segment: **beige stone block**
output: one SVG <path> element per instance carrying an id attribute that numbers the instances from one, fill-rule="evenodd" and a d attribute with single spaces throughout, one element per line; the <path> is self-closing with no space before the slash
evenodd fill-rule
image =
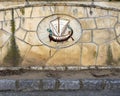
<path id="1" fill-rule="evenodd" d="M 54 6 L 55 12 L 55 14 L 68 14 L 68 15 L 73 12 L 71 10 L 73 9 L 71 7 L 65 6 L 56 6 L 55 8 Z"/>
<path id="2" fill-rule="evenodd" d="M 33 46 L 30 51 L 25 58 L 25 59 L 22 64 L 22 66 L 45 66 L 46 63 L 49 58 L 50 54 L 49 55 L 50 49 L 48 47 L 44 46 L 37 46 L 35 47 Z"/>
<path id="3" fill-rule="evenodd" d="M 83 29 L 92 29 L 96 28 L 95 22 L 94 19 L 88 19 L 90 18 L 86 19 L 80 19 L 80 22 Z"/>
<path id="4" fill-rule="evenodd" d="M 120 34 L 120 23 L 118 23 L 115 27 L 116 35 L 119 36 Z"/>
<path id="5" fill-rule="evenodd" d="M 120 14 L 119 12 L 118 20 L 120 23 Z"/>
<path id="6" fill-rule="evenodd" d="M 119 14 L 119 12 L 115 11 L 109 11 L 109 15 L 114 16 L 118 16 Z"/>
<path id="7" fill-rule="evenodd" d="M 6 43 L 10 36 L 9 34 L 2 30 L 0 30 L 0 47 L 3 47 L 5 43 Z"/>
<path id="8" fill-rule="evenodd" d="M 31 31 L 36 31 L 37 27 L 40 22 L 42 18 L 23 18 L 21 21 L 21 27 L 26 30 Z"/>
<path id="9" fill-rule="evenodd" d="M 0 48 L 0 56 L 2 56 L 2 52 L 2 48 Z M 2 57 L 0 59 L 0 65 L 2 65 Z"/>
<path id="10" fill-rule="evenodd" d="M 107 10 L 100 9 L 94 8 L 89 9 L 91 8 L 87 8 L 88 16 L 91 17 L 95 17 L 104 16 L 108 15 L 108 14 Z M 90 14 L 90 9 L 92 12 L 92 14 Z"/>
<path id="11" fill-rule="evenodd" d="M 12 10 L 8 11 L 4 11 L 4 16 L 5 20 L 12 20 Z"/>
<path id="12" fill-rule="evenodd" d="M 33 17 L 41 17 L 50 15 L 54 13 L 55 8 L 51 6 L 43 6 L 41 7 L 33 7 L 32 16 Z"/>
<path id="13" fill-rule="evenodd" d="M 71 7 L 71 14 L 70 15 L 75 16 L 73 17 L 80 18 L 87 17 L 87 12 L 86 8 L 80 7 Z M 68 13 L 69 15 L 69 10 L 68 9 Z"/>
<path id="14" fill-rule="evenodd" d="M 84 66 L 88 66 L 95 65 L 96 57 L 97 50 L 96 52 L 97 49 L 96 45 L 91 43 L 84 43 L 82 47 L 82 56 L 81 61 L 82 59 L 82 65 Z"/>
<path id="15" fill-rule="evenodd" d="M 18 47 L 21 57 L 24 59 L 24 58 L 26 55 L 30 50 L 31 46 L 23 41 L 18 39 L 16 39 L 16 43 Z"/>
<path id="16" fill-rule="evenodd" d="M 48 66 L 73 66 L 80 65 L 80 60 L 81 50 L 80 45 L 73 45 L 73 46 L 66 48 L 58 50 L 56 51 L 58 52 L 56 52 L 51 56 L 49 60 L 46 64 Z"/>
<path id="17" fill-rule="evenodd" d="M 102 44 L 106 42 L 110 42 L 111 39 L 112 41 L 115 37 L 115 33 L 113 29 L 103 29 L 101 30 L 94 30 L 93 33 L 93 41 L 98 44 Z"/>
<path id="18" fill-rule="evenodd" d="M 4 21 L 4 11 L 1 11 L 0 14 L 0 21 Z"/>
<path id="19" fill-rule="evenodd" d="M 99 47 L 97 59 L 97 61 L 96 65 L 104 65 L 102 66 L 106 65 L 107 55 L 107 45 L 103 45 L 99 46 Z"/>
<path id="20" fill-rule="evenodd" d="M 15 32 L 15 36 L 20 39 L 23 40 L 24 40 L 27 33 L 26 31 L 20 28 L 20 29 Z"/>
<path id="21" fill-rule="evenodd" d="M 26 8 L 16 9 L 17 14 L 21 17 L 30 17 L 32 12 L 32 7 L 28 7 L 30 8 Z"/>
<path id="22" fill-rule="evenodd" d="M 117 62 L 115 63 L 120 63 L 120 44 L 119 46 L 118 42 L 114 41 L 111 43 L 112 52 L 113 56 L 113 59 Z"/>
<path id="23" fill-rule="evenodd" d="M 41 43 L 38 37 L 36 32 L 27 32 L 26 39 L 25 37 L 25 42 L 29 43 L 31 45 L 41 45 Z"/>
<path id="24" fill-rule="evenodd" d="M 2 22 L 0 22 L 0 29 L 2 29 Z"/>
<path id="25" fill-rule="evenodd" d="M 7 32 L 11 33 L 11 21 L 4 21 L 3 24 L 3 30 L 7 31 Z"/>
<path id="26" fill-rule="evenodd" d="M 1 59 L 2 57 L 2 64 L 4 59 L 4 58 L 7 54 L 10 44 L 10 42 L 9 42 L 5 43 L 5 44 L 2 48 L 2 52 L 1 52 L 2 54 Z"/>
<path id="27" fill-rule="evenodd" d="M 3 29 L 8 32 L 11 33 L 11 27 L 12 29 L 11 21 L 4 21 L 3 24 Z M 18 28 L 20 27 L 20 19 L 18 18 L 13 20 L 15 21 L 15 31 L 19 29 Z"/>
<path id="28" fill-rule="evenodd" d="M 102 17 L 96 18 L 97 27 L 100 28 L 113 28 L 117 21 L 117 18 L 115 17 L 111 17 L 107 16 L 109 17 Z"/>
<path id="29" fill-rule="evenodd" d="M 91 30 L 86 30 L 84 31 L 83 32 L 81 36 L 80 41 L 81 42 L 90 42 L 92 38 L 91 35 Z"/>

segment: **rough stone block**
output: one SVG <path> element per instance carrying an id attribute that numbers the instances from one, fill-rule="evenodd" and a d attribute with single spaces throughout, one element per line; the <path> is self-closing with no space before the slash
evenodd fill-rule
<path id="1" fill-rule="evenodd" d="M 113 29 L 102 29 L 100 30 L 94 30 L 93 33 L 93 41 L 98 44 L 102 44 L 107 42 L 111 42 L 109 41 L 115 38 L 115 33 Z"/>
<path id="2" fill-rule="evenodd" d="M 4 79 L 0 80 L 0 90 L 16 90 L 15 80 L 11 80 Z"/>
<path id="3" fill-rule="evenodd" d="M 87 8 L 88 15 L 89 17 L 93 17 L 106 16 L 108 14 L 107 10 L 99 9 L 95 8 L 89 9 L 91 8 Z M 92 11 L 92 14 L 89 12 Z"/>
<path id="4" fill-rule="evenodd" d="M 118 24 L 117 23 L 115 27 L 116 35 L 119 36 L 120 34 L 120 23 L 119 23 Z"/>
<path id="5" fill-rule="evenodd" d="M 81 58 L 82 62 L 81 62 L 83 66 L 88 66 L 95 65 L 96 56 L 97 52 L 97 46 L 95 44 L 89 43 L 84 43 L 82 47 L 82 57 Z"/>
<path id="6" fill-rule="evenodd" d="M 21 27 L 26 30 L 29 31 L 36 31 L 38 25 L 42 18 L 21 18 Z"/>
<path id="7" fill-rule="evenodd" d="M 59 82 L 60 84 L 58 89 L 61 90 L 78 90 L 80 87 L 80 81 L 78 80 L 59 80 Z"/>
<path id="8" fill-rule="evenodd" d="M 83 33 L 80 39 L 81 40 L 79 41 L 85 43 L 83 42 L 87 43 L 85 42 L 90 42 L 92 39 L 91 34 L 91 30 L 85 30 L 87 31 L 83 31 Z"/>
<path id="9" fill-rule="evenodd" d="M 104 89 L 104 85 L 105 86 L 103 82 L 103 80 L 100 80 L 96 79 L 98 80 L 92 79 L 86 79 L 82 80 L 82 85 L 83 85 L 82 89 L 87 90 L 100 90 Z"/>
<path id="10" fill-rule="evenodd" d="M 96 23 L 98 28 L 113 28 L 116 22 L 117 22 L 117 18 L 116 17 L 112 17 L 108 16 L 109 17 L 102 17 L 96 18 Z"/>
<path id="11" fill-rule="evenodd" d="M 80 23 L 81 23 L 83 29 L 95 29 L 96 27 L 94 19 L 90 19 L 88 18 L 86 19 L 80 19 Z"/>
<path id="12" fill-rule="evenodd" d="M 27 91 L 39 90 L 40 85 L 40 81 L 38 80 L 19 80 L 19 82 L 18 87 L 19 85 L 18 90 Z"/>
<path id="13" fill-rule="evenodd" d="M 118 79 L 112 79 L 110 80 L 106 80 L 106 84 L 105 89 L 109 89 L 108 90 L 110 89 L 113 90 L 120 89 L 120 80 Z"/>
<path id="14" fill-rule="evenodd" d="M 44 79 L 42 80 L 43 86 L 43 90 L 55 90 L 55 86 L 56 80 L 52 79 Z"/>
<path id="15" fill-rule="evenodd" d="M 4 21 L 4 11 L 1 11 L 0 14 L 0 21 Z"/>

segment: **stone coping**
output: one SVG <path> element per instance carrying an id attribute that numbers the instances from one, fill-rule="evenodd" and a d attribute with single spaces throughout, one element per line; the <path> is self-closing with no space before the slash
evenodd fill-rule
<path id="1" fill-rule="evenodd" d="M 120 88 L 120 79 L 78 79 L 74 80 L 70 79 L 45 79 L 35 80 L 37 79 L 27 80 L 22 79 L 20 80 L 15 80 L 1 79 L 0 82 L 0 92 L 7 91 L 19 91 L 22 92 L 20 91 L 24 92 L 28 91 L 26 92 L 33 91 L 66 91 L 71 90 L 75 91 L 82 90 L 117 90 L 115 89 L 119 90 Z"/>
<path id="2" fill-rule="evenodd" d="M 14 6 L 5 8 L 0 8 L 0 11 L 4 11 L 8 10 L 17 9 L 30 7 L 34 7 L 45 6 L 71 6 L 82 7 L 86 7 L 95 8 L 107 10 L 116 11 L 120 12 L 120 9 L 118 8 L 112 7 L 104 6 L 93 4 L 84 4 L 74 3 L 70 3 L 66 2 L 68 3 L 63 2 L 65 3 L 57 2 L 31 2 L 30 4 L 28 3 L 17 5 L 13 7 Z"/>
<path id="3" fill-rule="evenodd" d="M 86 70 L 92 70 L 101 69 L 105 70 L 110 69 L 120 69 L 120 66 L 87 66 L 89 67 L 85 66 L 70 66 L 62 67 L 64 66 L 54 67 L 42 66 L 38 67 L 40 66 L 33 66 L 29 67 L 0 67 L 0 71 L 11 70 L 11 71 L 14 70 L 12 71 L 17 70 L 22 70 L 20 69 L 25 70 L 29 70 L 33 71 L 31 70 L 40 71 L 49 71 L 47 70 L 56 71 L 73 71 Z"/>

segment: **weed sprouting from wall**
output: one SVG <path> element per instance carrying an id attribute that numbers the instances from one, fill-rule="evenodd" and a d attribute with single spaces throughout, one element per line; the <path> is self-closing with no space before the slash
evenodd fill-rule
<path id="1" fill-rule="evenodd" d="M 22 59 L 19 52 L 18 46 L 17 46 L 14 34 L 15 34 L 15 27 L 14 14 L 14 10 L 12 10 L 12 14 L 11 27 L 11 31 L 12 33 L 10 41 L 10 46 L 9 46 L 7 54 L 4 59 L 4 63 L 7 64 L 11 64 L 13 66 L 18 66 L 18 65 L 21 61 Z"/>
<path id="2" fill-rule="evenodd" d="M 108 45 L 107 53 L 107 57 L 106 64 L 108 65 L 112 65 L 114 62 L 113 57 L 112 50 L 110 45 Z"/>

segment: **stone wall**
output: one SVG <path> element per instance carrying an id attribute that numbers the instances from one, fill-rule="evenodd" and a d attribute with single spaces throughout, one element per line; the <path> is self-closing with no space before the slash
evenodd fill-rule
<path id="1" fill-rule="evenodd" d="M 120 10 L 114 8 L 104 7 L 89 5 L 88 5 L 86 1 L 86 4 L 63 3 L 57 3 L 35 4 L 28 6 L 11 8 L 1 9 L 0 14 L 0 57 L 1 55 L 0 62 L 0 66 L 119 66 L 120 62 L 120 36 Z M 50 22 L 57 18 L 59 18 L 58 17 L 69 21 L 69 24 L 73 31 L 73 35 L 69 39 L 62 42 L 49 41 L 49 34 L 46 29 L 50 27 Z M 63 37 L 58 37 L 61 38 Z M 11 54 L 13 55 L 8 55 Z"/>

